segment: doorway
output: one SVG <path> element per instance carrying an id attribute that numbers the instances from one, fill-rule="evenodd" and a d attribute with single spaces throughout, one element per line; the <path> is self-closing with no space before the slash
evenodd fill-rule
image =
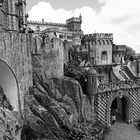
<path id="1" fill-rule="evenodd" d="M 112 124 L 112 116 L 116 115 L 114 116 L 116 116 L 116 121 L 114 122 L 118 121 L 116 122 L 125 122 L 125 124 L 128 120 L 129 115 L 128 108 L 128 99 L 127 98 L 123 96 L 122 98 L 117 97 L 117 98 L 114 99 L 111 105 L 111 119 L 110 117 L 111 121 Z"/>

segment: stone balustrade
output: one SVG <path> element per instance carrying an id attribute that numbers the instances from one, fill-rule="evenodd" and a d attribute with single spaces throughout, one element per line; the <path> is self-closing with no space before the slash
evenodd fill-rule
<path id="1" fill-rule="evenodd" d="M 99 84 L 98 89 L 97 87 L 97 92 L 102 92 L 113 91 L 122 89 L 126 89 L 137 88 L 139 87 L 140 83 L 139 81 L 127 80 L 126 81 L 112 82 L 107 83 L 103 83 Z"/>

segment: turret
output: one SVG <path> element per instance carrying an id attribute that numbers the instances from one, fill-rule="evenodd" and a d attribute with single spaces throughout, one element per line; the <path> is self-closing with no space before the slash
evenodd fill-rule
<path id="1" fill-rule="evenodd" d="M 82 15 L 80 14 L 79 18 L 82 24 Z"/>
<path id="2" fill-rule="evenodd" d="M 140 58 L 137 58 L 137 76 L 139 76 L 140 78 Z"/>
<path id="3" fill-rule="evenodd" d="M 116 63 L 121 64 L 119 63 L 124 63 L 124 58 L 126 50 L 126 46 L 124 45 L 115 45 L 114 43 L 113 48 L 113 62 Z"/>
<path id="4" fill-rule="evenodd" d="M 84 36 L 85 39 L 85 43 L 89 44 L 88 45 L 89 57 L 89 61 L 92 63 L 90 64 L 97 65 L 101 65 L 112 64 L 112 52 L 113 38 L 113 34 L 109 33 L 96 33 L 87 35 Z"/>
<path id="5" fill-rule="evenodd" d="M 94 98 L 92 97 L 96 94 L 97 90 L 97 84 L 98 86 L 97 77 L 97 73 L 95 69 L 94 68 L 90 68 L 88 71 L 87 80 L 87 93 L 92 100 Z"/>
<path id="6" fill-rule="evenodd" d="M 80 14 L 79 18 L 74 17 L 67 20 L 66 19 L 66 23 L 68 27 L 69 32 L 70 31 L 73 31 L 78 32 L 76 31 L 81 31 L 81 29 L 82 17 Z"/>

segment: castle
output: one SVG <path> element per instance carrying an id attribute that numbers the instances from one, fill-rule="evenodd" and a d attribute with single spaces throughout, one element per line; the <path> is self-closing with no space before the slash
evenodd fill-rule
<path id="1" fill-rule="evenodd" d="M 82 36 L 83 36 L 83 31 L 81 29 L 82 17 L 80 14 L 79 18 L 73 17 L 67 20 L 66 19 L 66 24 L 57 23 L 53 23 L 45 22 L 43 18 L 42 21 L 43 22 L 29 21 L 28 22 L 28 30 L 33 30 L 35 34 L 36 33 L 39 34 L 43 33 L 47 33 L 50 38 L 53 38 L 54 36 L 59 38 L 64 41 L 65 40 L 69 41 L 70 42 L 71 42 L 76 45 L 80 45 Z"/>
<path id="2" fill-rule="evenodd" d="M 89 55 L 88 61 L 90 61 L 91 65 L 92 66 L 87 66 L 86 69 L 88 68 L 89 69 L 87 86 L 87 92 L 91 99 L 92 103 L 94 107 L 93 112 L 95 120 L 99 121 L 106 125 L 110 126 L 112 124 L 112 120 L 111 117 L 114 111 L 117 110 L 119 114 L 117 119 L 119 119 L 127 123 L 134 123 L 138 121 L 140 116 L 140 101 L 139 94 L 140 86 L 139 88 L 140 72 L 139 66 L 140 62 L 139 59 L 131 61 L 124 61 L 124 58 L 126 50 L 126 46 L 124 45 L 117 45 L 113 44 L 113 34 L 101 33 L 94 33 L 96 34 L 85 35 L 85 45 L 87 45 Z"/>
<path id="3" fill-rule="evenodd" d="M 74 17 L 67 20 L 66 24 L 50 23 L 44 21 L 40 22 L 26 21 L 27 16 L 24 9 L 26 5 L 26 1 L 21 0 L 15 1 L 6 0 L 0 2 L 0 31 L 16 31 L 15 33 L 7 32 L 1 33 L 0 44 L 0 70 L 2 74 L 0 80 L 0 84 L 2 85 L 7 96 L 14 108 L 24 114 L 24 95 L 28 93 L 29 87 L 33 85 L 33 72 L 36 71 L 41 75 L 44 71 L 51 77 L 62 77 L 64 73 L 63 70 L 64 63 L 68 62 L 70 58 L 70 51 L 69 47 L 73 45 L 77 45 L 83 49 L 80 51 L 86 51 L 88 54 L 88 61 L 90 65 L 80 65 L 88 70 L 87 83 L 87 92 L 91 100 L 91 104 L 86 104 L 88 101 L 83 96 L 83 101 L 85 105 L 83 109 L 85 113 L 85 117 L 88 117 L 88 111 L 91 112 L 93 119 L 101 122 L 105 125 L 111 125 L 112 123 L 111 117 L 114 110 L 118 109 L 119 111 L 120 119 L 127 123 L 136 123 L 140 118 L 140 94 L 139 96 L 140 86 L 139 78 L 140 74 L 140 61 L 137 60 L 125 62 L 124 57 L 126 49 L 126 45 L 115 45 L 113 42 L 113 34 L 107 33 L 96 33 L 88 35 L 84 35 L 81 29 L 82 17 L 76 18 Z M 29 29 L 35 32 L 31 34 L 19 34 L 27 25 L 27 30 Z M 41 35 L 47 34 L 42 40 Z M 81 46 L 81 39 L 85 40 Z M 10 80 L 8 80 L 10 75 Z"/>

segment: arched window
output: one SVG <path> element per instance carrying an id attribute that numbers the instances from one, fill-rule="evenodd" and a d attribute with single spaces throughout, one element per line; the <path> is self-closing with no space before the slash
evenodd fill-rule
<path id="1" fill-rule="evenodd" d="M 108 57 L 107 52 L 108 51 L 102 51 L 101 56 L 102 64 L 107 64 Z"/>

